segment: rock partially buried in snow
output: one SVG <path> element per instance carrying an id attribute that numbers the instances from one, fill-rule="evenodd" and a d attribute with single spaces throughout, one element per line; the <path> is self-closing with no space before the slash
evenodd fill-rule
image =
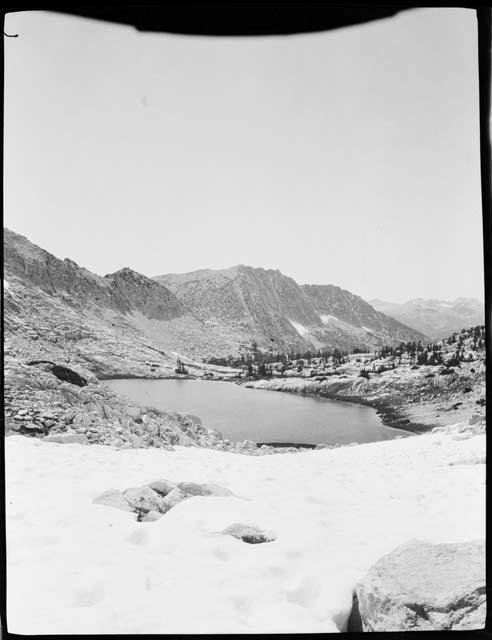
<path id="1" fill-rule="evenodd" d="M 171 492 L 172 490 L 176 488 L 176 485 L 172 483 L 165 479 L 161 479 L 151 482 L 149 485 L 150 488 L 163 496 L 165 496 Z"/>
<path id="2" fill-rule="evenodd" d="M 190 496 L 179 488 L 173 488 L 162 500 L 163 505 L 165 505 L 165 509 L 168 510 L 175 506 L 180 502 Z"/>
<path id="3" fill-rule="evenodd" d="M 150 522 L 155 521 L 161 518 L 163 514 L 160 512 L 152 510 L 147 513 L 141 520 L 141 522 Z"/>
<path id="4" fill-rule="evenodd" d="M 274 536 L 261 530 L 256 527 L 239 523 L 234 523 L 228 527 L 221 533 L 232 536 L 250 544 L 258 544 L 275 540 Z"/>
<path id="5" fill-rule="evenodd" d="M 211 495 L 211 490 L 206 488 L 205 486 L 197 483 L 191 482 L 178 482 L 177 485 L 179 489 L 190 495 L 197 496 L 204 496 Z"/>
<path id="6" fill-rule="evenodd" d="M 161 511 L 163 499 L 154 491 L 148 486 L 139 487 L 126 489 L 123 493 L 124 496 L 134 511 L 146 513 L 150 511 Z"/>
<path id="7" fill-rule="evenodd" d="M 208 496 L 227 497 L 236 495 L 231 490 L 213 483 L 207 483 L 201 484 L 193 482 L 177 482 L 177 487 L 187 494 L 193 496 Z"/>
<path id="8" fill-rule="evenodd" d="M 139 522 L 149 522 L 157 519 L 184 500 L 196 496 L 208 496 L 227 497 L 236 495 L 227 488 L 211 483 L 201 484 L 190 482 L 181 482 L 176 485 L 165 479 L 161 479 L 152 482 L 151 484 L 127 489 L 123 491 L 111 489 L 94 499 L 93 503 L 105 505 L 135 513 Z"/>
<path id="9" fill-rule="evenodd" d="M 388 632 L 430 630 L 468 630 L 484 628 L 486 611 L 485 582 L 485 541 L 451 544 L 435 544 L 413 541 L 398 547 L 375 563 L 360 584 L 356 586 L 356 598 L 363 631 Z"/>
<path id="10" fill-rule="evenodd" d="M 205 490 L 209 492 L 208 496 L 209 495 L 220 497 L 230 497 L 236 495 L 229 489 L 213 483 L 207 483 L 202 485 Z"/>
<path id="11" fill-rule="evenodd" d="M 133 512 L 133 509 L 121 491 L 117 489 L 110 489 L 94 499 L 93 502 L 95 504 L 99 504 L 119 509 L 125 511 Z"/>
<path id="12" fill-rule="evenodd" d="M 86 434 L 66 433 L 64 434 L 54 434 L 46 436 L 43 439 L 44 441 L 57 443 L 64 444 L 76 443 L 81 444 L 89 444 Z"/>

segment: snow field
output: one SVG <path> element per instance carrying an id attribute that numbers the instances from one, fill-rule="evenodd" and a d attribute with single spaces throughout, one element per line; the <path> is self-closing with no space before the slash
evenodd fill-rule
<path id="1" fill-rule="evenodd" d="M 485 538 L 485 438 L 482 434 L 465 439 L 450 435 L 432 434 L 335 449 L 256 457 L 197 448 L 176 447 L 175 453 L 156 449 L 122 451 L 101 445 L 56 444 L 19 436 L 6 438 L 7 576 L 7 620 L 9 632 L 23 634 L 94 633 L 243 633 L 343 631 L 351 608 L 353 586 L 379 557 L 412 537 L 440 543 Z M 94 498 L 108 489 L 138 486 L 162 477 L 174 481 L 213 482 L 233 490 L 237 497 L 193 497 L 179 504 L 157 521 L 137 524 L 134 514 L 91 503 Z M 219 533 L 234 522 L 257 526 L 277 537 L 274 542 L 252 545 Z"/>

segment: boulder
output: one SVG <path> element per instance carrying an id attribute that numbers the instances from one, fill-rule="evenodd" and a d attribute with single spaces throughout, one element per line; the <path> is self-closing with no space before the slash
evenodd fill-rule
<path id="1" fill-rule="evenodd" d="M 150 511 L 160 511 L 162 506 L 162 500 L 159 495 L 148 486 L 139 487 L 126 489 L 123 493 L 123 495 L 134 511 L 142 512 L 146 513 Z"/>
<path id="2" fill-rule="evenodd" d="M 176 488 L 176 485 L 172 483 L 165 479 L 161 479 L 151 482 L 149 485 L 150 488 L 161 495 L 164 496 L 168 495 L 172 490 Z"/>
<path id="3" fill-rule="evenodd" d="M 180 415 L 179 421 L 183 427 L 189 427 L 202 426 L 202 422 L 200 418 L 198 416 L 191 414 L 185 414 L 181 416 Z"/>
<path id="4" fill-rule="evenodd" d="M 162 504 L 164 508 L 164 512 L 176 506 L 180 502 L 189 497 L 185 492 L 178 488 L 175 488 L 167 494 L 162 500 Z"/>
<path id="5" fill-rule="evenodd" d="M 51 370 L 53 374 L 59 379 L 81 387 L 86 386 L 88 381 L 76 372 L 64 366 L 54 364 Z"/>
<path id="6" fill-rule="evenodd" d="M 92 422 L 92 418 L 89 414 L 85 413 L 79 413 L 74 417 L 73 422 L 73 426 L 76 428 L 85 427 L 83 428 L 88 428 L 91 426 Z"/>
<path id="7" fill-rule="evenodd" d="M 23 434 L 36 435 L 40 434 L 45 433 L 45 429 L 43 425 L 32 423 L 34 422 L 24 422 L 19 424 L 18 430 Z"/>
<path id="8" fill-rule="evenodd" d="M 60 434 L 54 434 L 46 436 L 42 439 L 45 441 L 63 444 L 71 443 L 86 444 L 89 442 L 85 434 L 67 433 L 62 433 Z"/>
<path id="9" fill-rule="evenodd" d="M 256 544 L 273 541 L 275 539 L 272 535 L 265 532 L 256 527 L 239 523 L 235 523 L 223 530 L 223 534 L 232 536 L 245 542 L 251 544 Z"/>
<path id="10" fill-rule="evenodd" d="M 177 487 L 187 494 L 195 496 L 206 496 L 211 495 L 212 491 L 204 485 L 192 482 L 178 482 Z"/>
<path id="11" fill-rule="evenodd" d="M 187 435 L 183 433 L 184 434 L 180 434 L 178 440 L 177 444 L 181 446 L 187 446 L 185 447 L 193 446 L 197 446 L 197 443 L 191 438 Z"/>
<path id="12" fill-rule="evenodd" d="M 235 495 L 231 490 L 216 484 L 211 483 L 207 483 L 202 485 L 204 489 L 210 492 L 209 495 L 220 497 L 227 497 Z"/>
<path id="13" fill-rule="evenodd" d="M 486 606 L 485 589 L 485 541 L 475 541 L 464 543 L 449 543 L 435 544 L 417 541 L 412 541 L 397 548 L 377 561 L 370 569 L 363 580 L 356 587 L 356 601 L 363 631 L 370 632 L 388 632 L 435 630 L 462 630 L 483 629 L 485 625 Z"/>
<path id="14" fill-rule="evenodd" d="M 241 448 L 244 449 L 256 449 L 257 447 L 257 443 L 253 441 L 249 440 L 244 440 L 241 444 Z"/>
<path id="15" fill-rule="evenodd" d="M 107 506 L 113 507 L 121 510 L 126 511 L 132 512 L 133 510 L 130 504 L 126 499 L 122 492 L 117 489 L 110 489 L 94 499 L 93 502 L 95 504 L 101 504 Z"/>
<path id="16" fill-rule="evenodd" d="M 142 422 L 142 417 L 140 408 L 132 406 L 127 406 L 126 405 L 125 410 L 126 415 L 136 422 L 138 423 Z"/>
<path id="17" fill-rule="evenodd" d="M 152 522 L 157 520 L 161 518 L 162 514 L 161 512 L 156 511 L 152 510 L 147 513 L 141 520 L 141 522 Z"/>

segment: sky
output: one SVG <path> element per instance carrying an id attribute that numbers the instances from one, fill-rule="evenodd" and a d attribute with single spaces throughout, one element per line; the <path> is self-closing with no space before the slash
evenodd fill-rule
<path id="1" fill-rule="evenodd" d="M 277 269 L 301 283 L 335 284 L 364 297 L 400 302 L 416 297 L 446 299 L 462 296 L 483 298 L 483 279 L 476 16 L 472 9 L 417 9 L 387 20 L 316 34 L 252 38 L 219 38 L 139 32 L 131 27 L 39 11 L 7 14 L 4 30 L 19 37 L 5 40 L 4 224 L 60 258 L 68 257 L 101 276 L 127 266 L 148 276 L 241 264 Z"/>

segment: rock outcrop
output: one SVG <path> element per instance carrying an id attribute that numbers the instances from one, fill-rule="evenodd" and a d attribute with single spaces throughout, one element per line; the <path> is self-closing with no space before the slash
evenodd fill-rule
<path id="1" fill-rule="evenodd" d="M 221 435 L 216 431 L 208 429 L 187 415 L 136 406 L 93 378 L 90 373 L 82 370 L 72 371 L 73 377 L 89 379 L 88 383 L 82 387 L 59 378 L 54 372 L 52 364 L 25 365 L 10 357 L 5 358 L 5 431 L 35 436 L 45 436 L 47 442 L 105 444 L 119 447 L 146 448 L 150 447 L 167 448 L 180 442 L 183 436 L 196 445 L 212 447 L 221 441 Z"/>
<path id="2" fill-rule="evenodd" d="M 484 629 L 486 610 L 485 567 L 485 541 L 450 544 L 436 544 L 414 541 L 402 545 L 383 557 L 373 565 L 363 580 L 356 587 L 356 602 L 363 631 L 380 632 L 420 631 L 429 630 L 475 630 Z"/>

